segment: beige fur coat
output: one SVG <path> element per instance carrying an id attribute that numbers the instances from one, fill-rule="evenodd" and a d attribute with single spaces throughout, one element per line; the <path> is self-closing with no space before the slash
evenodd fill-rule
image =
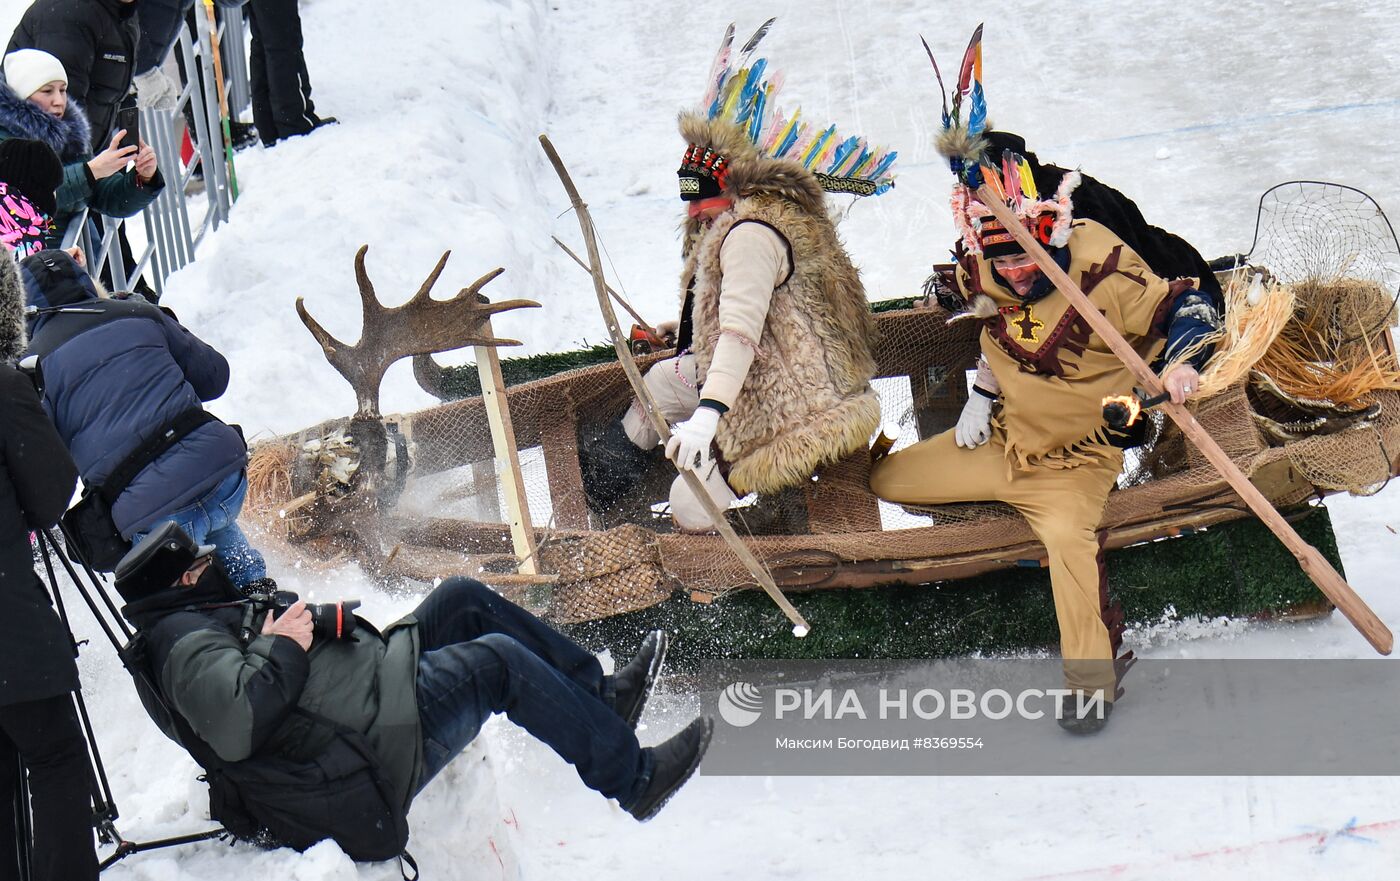
<path id="1" fill-rule="evenodd" d="M 686 272 L 694 271 L 693 345 L 701 375 L 709 368 L 719 336 L 720 249 L 729 230 L 740 221 L 759 221 L 775 229 L 792 247 L 792 274 L 774 290 L 760 340 L 753 341 L 756 354 L 735 404 L 720 420 L 716 438 L 722 456 L 731 466 L 728 481 L 737 493 L 773 492 L 805 482 L 817 468 L 865 447 L 880 421 L 880 406 L 873 388 L 875 326 L 858 273 L 847 255 L 826 212 L 822 190 L 812 174 L 795 162 L 741 156 L 732 159 L 728 185 L 736 197 L 735 208 L 716 219 L 695 244 Z"/>

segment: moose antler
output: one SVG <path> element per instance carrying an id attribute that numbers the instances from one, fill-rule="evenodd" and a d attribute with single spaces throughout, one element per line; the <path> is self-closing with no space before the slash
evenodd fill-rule
<path id="1" fill-rule="evenodd" d="M 355 268 L 363 309 L 363 323 L 360 341 L 351 347 L 334 338 L 308 313 L 300 296 L 296 301 L 297 313 L 322 348 L 328 361 L 353 387 L 357 400 L 356 420 L 379 419 L 379 394 L 381 381 L 389 365 L 404 357 L 443 352 L 467 346 L 520 345 L 520 341 L 491 336 L 488 323 L 491 315 L 515 309 L 541 306 L 536 301 L 517 299 L 491 304 L 478 292 L 504 270 L 498 267 L 445 301 L 432 298 L 430 293 L 452 252 L 446 251 L 413 297 L 401 306 L 389 308 L 379 302 L 365 268 L 366 244 L 355 255 Z"/>

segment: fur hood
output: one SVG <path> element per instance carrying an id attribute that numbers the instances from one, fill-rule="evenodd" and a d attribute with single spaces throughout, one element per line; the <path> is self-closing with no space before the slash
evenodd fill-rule
<path id="1" fill-rule="evenodd" d="M 739 128 L 728 122 L 708 119 L 698 113 L 684 112 L 679 116 L 678 127 L 687 144 L 696 144 L 714 149 L 729 160 L 727 190 L 736 200 L 762 194 L 771 194 L 793 201 L 805 210 L 819 214 L 825 211 L 824 192 L 816 176 L 799 162 L 788 159 L 773 159 L 762 155 Z"/>
<path id="2" fill-rule="evenodd" d="M 28 101 L 15 95 L 0 75 L 0 128 L 7 129 L 11 136 L 39 140 L 45 143 L 58 154 L 63 163 L 68 164 L 85 158 L 91 154 L 90 125 L 84 111 L 74 99 L 69 99 L 64 117 L 56 118 Z"/>
<path id="3" fill-rule="evenodd" d="M 739 128 L 730 123 L 707 119 L 703 114 L 687 111 L 681 113 L 678 119 L 678 128 L 686 143 L 711 147 L 729 160 L 729 171 L 726 182 L 728 194 L 737 201 L 754 196 L 769 194 L 794 202 L 804 210 L 814 214 L 826 214 L 825 193 L 815 175 L 795 160 L 767 158 L 760 153 Z M 683 256 L 688 257 L 704 230 L 703 224 L 688 217 L 682 217 Z M 692 268 L 688 266 L 683 274 L 688 278 Z"/>
<path id="4" fill-rule="evenodd" d="M 27 347 L 24 291 L 15 262 L 11 254 L 0 255 L 0 364 L 17 361 Z"/>

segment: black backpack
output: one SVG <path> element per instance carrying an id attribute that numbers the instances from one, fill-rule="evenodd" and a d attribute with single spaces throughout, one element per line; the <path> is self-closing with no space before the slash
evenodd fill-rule
<path id="1" fill-rule="evenodd" d="M 224 762 L 198 737 L 180 715 L 172 711 L 156 687 L 143 633 L 138 632 L 122 650 L 122 661 L 133 677 L 143 708 L 164 734 L 188 751 L 206 773 L 201 779 L 209 786 L 211 819 L 222 824 L 234 837 L 265 847 L 287 846 L 302 851 L 324 839 L 332 839 L 355 861 L 380 861 L 399 858 L 417 873 L 417 865 L 405 849 L 409 834 L 406 813 L 386 779 L 380 761 L 362 733 L 298 707 L 295 712 L 336 734 L 318 756 L 306 761 L 257 756 L 238 762 Z"/>

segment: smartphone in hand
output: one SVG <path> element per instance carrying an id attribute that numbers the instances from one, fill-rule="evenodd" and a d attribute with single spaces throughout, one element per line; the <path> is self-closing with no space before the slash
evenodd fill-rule
<path id="1" fill-rule="evenodd" d="M 135 106 L 125 107 L 119 109 L 117 115 L 117 128 L 126 130 L 124 136 L 118 144 L 119 148 L 134 147 L 139 147 L 139 108 Z"/>

